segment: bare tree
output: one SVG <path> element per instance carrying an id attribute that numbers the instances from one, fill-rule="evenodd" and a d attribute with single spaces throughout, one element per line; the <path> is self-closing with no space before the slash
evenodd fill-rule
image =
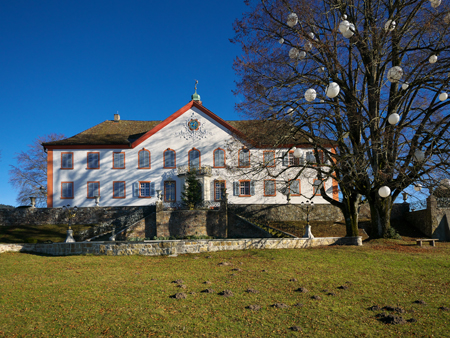
<path id="1" fill-rule="evenodd" d="M 283 144 L 284 138 L 307 133 L 315 153 L 319 180 L 331 174 L 338 182 L 342 197 L 342 201 L 336 202 L 322 190 L 322 196 L 331 203 L 340 207 L 345 216 L 348 236 L 357 234 L 358 206 L 363 197 L 371 206 L 372 237 L 387 236 L 391 233 L 390 216 L 394 200 L 408 186 L 422 182 L 433 182 L 433 177 L 449 169 L 449 133 L 448 94 L 450 61 L 449 54 L 450 8 L 439 0 L 392 1 L 388 0 L 326 0 L 317 2 L 278 0 L 262 0 L 251 4 L 249 12 L 235 22 L 235 36 L 232 42 L 242 45 L 243 55 L 235 60 L 234 67 L 239 78 L 236 94 L 244 96 L 244 101 L 236 106 L 239 111 L 252 118 L 290 121 L 284 136 L 273 142 L 273 146 Z M 324 146 L 323 139 L 338 145 L 335 152 Z M 383 198 L 379 192 L 381 187 L 389 196 Z M 326 161 L 332 168 L 322 169 Z"/>
<path id="2" fill-rule="evenodd" d="M 19 204 L 24 205 L 29 204 L 29 197 L 34 196 L 36 197 L 36 206 L 41 207 L 46 206 L 47 198 L 47 155 L 42 146 L 42 143 L 60 140 L 66 137 L 61 134 L 51 134 L 43 136 L 38 136 L 29 147 L 27 152 L 22 151 L 16 154 L 15 158 L 17 162 L 17 166 L 10 166 L 13 168 L 9 170 L 9 182 L 19 191 L 16 200 Z"/>

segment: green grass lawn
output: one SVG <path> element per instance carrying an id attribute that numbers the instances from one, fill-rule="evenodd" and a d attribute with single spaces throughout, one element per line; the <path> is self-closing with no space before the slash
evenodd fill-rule
<path id="1" fill-rule="evenodd" d="M 450 311 L 439 310 L 441 306 L 450 307 L 450 244 L 438 243 L 436 248 L 428 246 L 420 248 L 408 242 L 378 240 L 362 247 L 328 247 L 294 250 L 253 250 L 164 257 L 131 256 L 127 257 L 93 256 L 51 257 L 17 253 L 0 254 L 0 337 L 168 337 L 278 337 L 282 336 L 337 337 L 389 337 L 428 336 L 443 337 L 449 335 Z M 407 312 L 399 315 L 407 320 L 413 318 L 418 322 L 398 325 L 383 324 L 375 316 L 384 311 L 370 311 L 372 305 L 402 307 Z M 225 290 L 232 290 L 233 296 L 227 298 L 218 294 Z M 185 292 L 186 299 L 169 298 L 179 292 Z M 261 305 L 261 310 L 255 311 L 247 309 L 248 305 Z M 285 303 L 288 308 L 273 308 L 274 303 Z M 185 289 L 172 282 L 182 278 Z M 300 286 L 309 289 L 308 293 L 295 292 Z M 291 326 L 302 327 L 301 333 L 290 330 Z M 208 288 L 214 289 L 213 293 L 200 292 Z M 245 292 L 250 288 L 256 289 L 259 293 Z M 425 301 L 426 305 L 416 304 L 417 299 Z M 230 266 L 220 266 L 221 262 L 230 262 Z M 349 286 L 347 290 L 338 289 L 343 285 Z M 321 300 L 312 299 L 316 294 Z M 293 306 L 300 303 L 304 306 Z"/>

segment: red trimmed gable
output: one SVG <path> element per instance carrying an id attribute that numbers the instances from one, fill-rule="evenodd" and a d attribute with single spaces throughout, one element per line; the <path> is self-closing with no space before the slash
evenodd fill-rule
<path id="1" fill-rule="evenodd" d="M 231 125 L 203 106 L 195 101 L 190 101 L 189 103 L 174 113 L 138 139 L 131 144 L 131 147 L 134 148 L 162 129 L 176 119 L 185 113 L 185 112 L 194 107 L 198 109 L 211 118 L 233 133 L 242 137 L 244 136 L 242 133 L 233 127 Z"/>

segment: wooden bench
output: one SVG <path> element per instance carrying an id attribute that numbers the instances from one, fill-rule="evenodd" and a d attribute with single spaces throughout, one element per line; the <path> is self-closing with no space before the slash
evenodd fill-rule
<path id="1" fill-rule="evenodd" d="M 418 245 L 422 246 L 422 242 L 430 242 L 430 245 L 435 246 L 435 242 L 439 240 L 437 239 L 416 239 Z"/>

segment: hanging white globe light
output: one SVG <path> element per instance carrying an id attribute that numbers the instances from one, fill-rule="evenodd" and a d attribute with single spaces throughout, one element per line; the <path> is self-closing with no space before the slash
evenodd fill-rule
<path id="1" fill-rule="evenodd" d="M 344 20 L 340 22 L 339 27 L 340 32 L 342 33 L 346 32 L 349 28 L 350 27 L 350 23 L 346 20 Z"/>
<path id="2" fill-rule="evenodd" d="M 444 101 L 448 98 L 448 94 L 445 92 L 444 92 L 439 95 L 439 99 L 440 101 Z"/>
<path id="3" fill-rule="evenodd" d="M 385 30 L 386 32 L 390 31 L 389 32 L 393 31 L 396 27 L 396 22 L 391 20 L 388 20 L 385 24 Z"/>
<path id="4" fill-rule="evenodd" d="M 425 154 L 422 150 L 416 149 L 418 150 L 415 150 L 414 154 L 414 158 L 418 161 L 420 162 L 424 160 L 425 158 Z"/>
<path id="5" fill-rule="evenodd" d="M 395 113 L 391 114 L 390 114 L 388 118 L 388 122 L 392 125 L 394 125 L 398 123 L 400 119 L 400 118 L 399 114 Z"/>
<path id="6" fill-rule="evenodd" d="M 430 3 L 433 8 L 437 8 L 441 3 L 441 0 L 430 0 Z"/>
<path id="7" fill-rule="evenodd" d="M 312 43 L 308 42 L 306 44 L 305 42 L 304 48 L 306 51 L 310 51 L 311 50 L 313 46 Z"/>
<path id="8" fill-rule="evenodd" d="M 288 116 L 289 115 L 292 115 L 294 111 L 294 109 L 293 108 L 289 108 L 287 111 Z"/>
<path id="9" fill-rule="evenodd" d="M 450 24 L 450 13 L 448 13 L 444 18 L 444 22 L 447 24 Z"/>
<path id="10" fill-rule="evenodd" d="M 292 47 L 289 52 L 289 57 L 292 59 L 297 59 L 299 56 L 299 51 L 296 47 Z"/>
<path id="11" fill-rule="evenodd" d="M 326 91 L 326 96 L 330 98 L 332 98 L 336 97 L 339 93 L 340 92 L 340 88 L 338 84 L 334 82 L 332 82 L 327 86 Z"/>
<path id="12" fill-rule="evenodd" d="M 302 157 L 303 153 L 301 149 L 299 148 L 297 148 L 295 149 L 293 154 L 295 158 L 299 158 Z"/>
<path id="13" fill-rule="evenodd" d="M 423 186 L 419 183 L 415 183 L 417 184 L 414 184 L 414 190 L 417 191 L 421 191 L 422 187 Z"/>
<path id="14" fill-rule="evenodd" d="M 314 33 L 310 32 L 311 33 L 308 33 L 309 38 L 314 39 L 315 37 Z"/>
<path id="15" fill-rule="evenodd" d="M 429 62 L 431 64 L 433 64 L 437 62 L 438 57 L 436 55 L 432 55 L 431 57 L 430 55 Z"/>
<path id="16" fill-rule="evenodd" d="M 342 20 L 346 20 L 347 19 L 347 15 L 345 13 L 342 17 Z"/>
<path id="17" fill-rule="evenodd" d="M 379 188 L 378 193 L 382 198 L 386 198 L 386 197 L 390 196 L 391 192 L 390 188 L 386 186 L 382 186 L 384 187 Z"/>
<path id="18" fill-rule="evenodd" d="M 305 100 L 309 102 L 314 101 L 316 97 L 316 91 L 313 89 L 311 88 L 306 91 L 304 97 L 305 95 Z"/>
<path id="19" fill-rule="evenodd" d="M 322 99 L 321 98 L 320 103 L 324 103 L 324 100 Z"/>
<path id="20" fill-rule="evenodd" d="M 298 23 L 298 18 L 297 14 L 293 13 L 292 13 L 288 15 L 287 20 L 287 25 L 292 28 L 293 27 Z"/>
<path id="21" fill-rule="evenodd" d="M 325 71 L 325 67 L 322 66 L 320 67 L 316 70 L 320 73 L 326 72 Z"/>
<path id="22" fill-rule="evenodd" d="M 399 81 L 403 75 L 403 70 L 402 68 L 398 66 L 393 66 L 395 67 L 390 68 L 387 74 L 387 78 L 390 82 L 395 83 Z"/>
<path id="23" fill-rule="evenodd" d="M 409 84 L 405 82 L 405 83 L 402 84 L 402 89 L 405 90 L 409 87 Z"/>
<path id="24" fill-rule="evenodd" d="M 356 28 L 355 27 L 352 23 L 350 23 L 349 28 L 348 30 L 342 33 L 345 38 L 351 38 L 354 34 Z"/>
<path id="25" fill-rule="evenodd" d="M 284 38 L 281 38 L 277 41 L 281 44 L 285 43 L 284 42 Z"/>

